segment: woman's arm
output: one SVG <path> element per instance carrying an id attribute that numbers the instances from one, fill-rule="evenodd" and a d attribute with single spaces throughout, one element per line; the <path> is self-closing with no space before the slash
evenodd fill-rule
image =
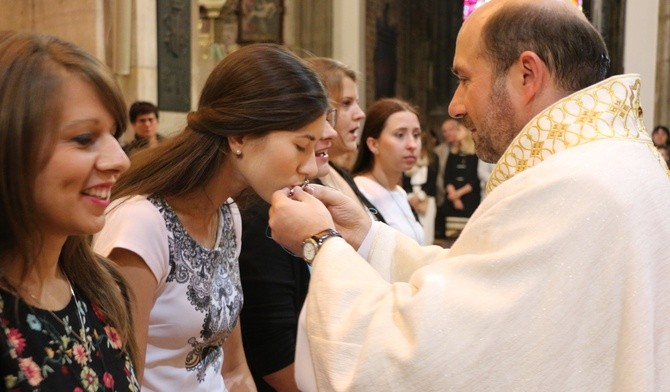
<path id="1" fill-rule="evenodd" d="M 131 306 L 133 314 L 135 337 L 138 349 L 137 361 L 135 370 L 137 379 L 141 385 L 145 363 L 149 321 L 150 312 L 154 304 L 154 297 L 157 286 L 157 281 L 154 275 L 142 258 L 132 251 L 120 248 L 114 248 L 108 257 L 117 264 L 121 273 L 126 280 L 130 290 L 131 302 Z"/>
<path id="2" fill-rule="evenodd" d="M 249 369 L 246 360 L 242 343 L 241 334 L 240 323 L 238 323 L 226 340 L 223 346 L 224 356 L 224 360 L 222 368 L 222 373 L 226 387 L 229 391 L 249 391 L 256 392 L 257 390 Z"/>
<path id="3" fill-rule="evenodd" d="M 295 379 L 295 367 L 294 363 L 292 363 L 281 370 L 267 375 L 263 377 L 264 381 L 274 388 L 278 392 L 299 392 Z"/>

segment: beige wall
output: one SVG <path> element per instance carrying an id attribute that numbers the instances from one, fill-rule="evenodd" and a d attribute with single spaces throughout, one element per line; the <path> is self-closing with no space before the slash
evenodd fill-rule
<path id="1" fill-rule="evenodd" d="M 0 0 L 0 28 L 4 30 L 33 31 L 54 35 L 75 43 L 104 60 L 105 52 L 102 41 L 105 33 L 109 31 L 104 25 L 102 6 L 102 0 L 4 0 Z"/>

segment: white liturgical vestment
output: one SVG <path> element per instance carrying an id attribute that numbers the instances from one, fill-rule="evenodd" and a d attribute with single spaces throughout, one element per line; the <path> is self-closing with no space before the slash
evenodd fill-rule
<path id="1" fill-rule="evenodd" d="M 374 223 L 360 251 L 367 261 L 339 237 L 327 240 L 314 261 L 308 296 L 303 311 L 296 361 L 298 383 L 303 390 L 374 391 L 670 391 L 670 172 L 656 151 L 642 124 L 639 100 L 640 81 L 636 75 L 620 75 L 574 93 L 541 112 L 524 127 L 495 166 L 488 183 L 488 193 L 451 249 L 418 246 L 416 242 L 378 222 Z"/>

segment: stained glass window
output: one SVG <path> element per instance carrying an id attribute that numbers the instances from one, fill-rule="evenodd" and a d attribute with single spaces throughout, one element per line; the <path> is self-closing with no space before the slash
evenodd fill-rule
<path id="1" fill-rule="evenodd" d="M 492 0 L 464 0 L 463 15 L 464 20 L 478 7 L 485 3 L 486 3 Z M 572 3 L 579 7 L 580 10 L 582 10 L 583 0 L 571 0 Z"/>
<path id="2" fill-rule="evenodd" d="M 491 0 L 464 0 L 463 17 L 464 20 L 479 6 Z"/>

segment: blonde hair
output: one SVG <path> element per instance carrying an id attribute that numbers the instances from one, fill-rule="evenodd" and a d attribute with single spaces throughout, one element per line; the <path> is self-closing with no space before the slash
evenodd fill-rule
<path id="1" fill-rule="evenodd" d="M 334 59 L 322 57 L 313 57 L 306 59 L 307 64 L 317 73 L 326 90 L 331 101 L 338 103 L 342 97 L 343 82 L 344 78 L 349 78 L 354 82 L 356 82 L 356 73 L 350 68 L 344 64 Z"/>

